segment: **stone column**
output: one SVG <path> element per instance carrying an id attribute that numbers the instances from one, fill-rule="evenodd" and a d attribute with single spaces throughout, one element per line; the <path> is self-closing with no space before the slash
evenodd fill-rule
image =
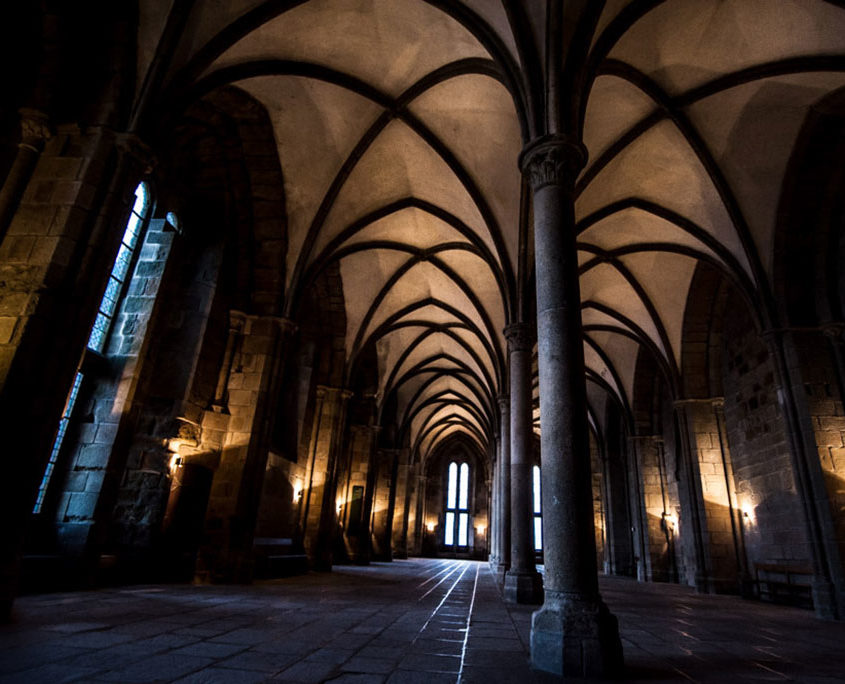
<path id="1" fill-rule="evenodd" d="M 11 221 L 34 170 L 43 149 L 46 140 L 50 138 L 50 133 L 47 114 L 31 109 L 20 109 L 21 140 L 13 163 L 0 190 L 0 240 L 5 235 Z"/>
<path id="2" fill-rule="evenodd" d="M 506 573 L 504 587 L 505 601 L 517 603 L 542 603 L 542 579 L 536 569 L 531 539 L 532 509 L 531 487 L 532 417 L 532 394 L 531 371 L 532 338 L 527 324 L 519 323 L 507 327 L 504 331 L 508 342 L 510 376 L 511 424 L 510 474 L 511 508 L 510 568 Z"/>
<path id="3" fill-rule="evenodd" d="M 569 677 L 593 677 L 610 675 L 622 669 L 622 654 L 617 623 L 600 598 L 597 577 L 586 394 L 573 199 L 575 178 L 585 162 L 587 153 L 582 146 L 561 136 L 545 136 L 526 146 L 519 163 L 531 186 L 533 197 L 541 422 L 543 530 L 545 565 L 545 603 L 532 617 L 531 660 L 534 668 Z"/>
<path id="4" fill-rule="evenodd" d="M 323 483 L 321 504 L 319 508 L 314 507 L 314 512 L 319 511 L 319 520 L 315 526 L 317 532 L 314 553 L 314 569 L 320 571 L 330 571 L 333 563 L 333 545 L 337 523 L 337 471 L 338 453 L 341 447 L 341 435 L 345 422 L 346 406 L 353 393 L 345 389 L 329 387 L 320 387 L 323 393 L 321 408 L 321 430 L 322 434 L 318 434 L 316 472 L 312 476 L 312 481 L 316 484 L 321 478 Z"/>
<path id="5" fill-rule="evenodd" d="M 500 484 L 499 482 L 500 497 L 497 504 L 499 512 L 498 524 L 499 528 L 499 545 L 500 553 L 497 560 L 496 577 L 501 585 L 504 581 L 505 576 L 510 564 L 510 524 L 511 508 L 510 501 L 511 497 L 510 482 L 510 421 L 509 398 L 505 393 L 497 397 L 500 417 L 499 463 Z"/>
<path id="6" fill-rule="evenodd" d="M 491 493 L 488 506 L 489 516 L 490 547 L 488 561 L 490 567 L 494 572 L 498 563 L 499 551 L 498 535 L 499 531 L 499 524 L 498 520 L 500 515 L 498 508 L 500 497 L 499 487 L 500 479 L 499 469 L 500 465 L 498 439 L 494 438 L 492 450 L 496 452 L 491 455 L 493 465 L 492 472 L 493 472 Z"/>

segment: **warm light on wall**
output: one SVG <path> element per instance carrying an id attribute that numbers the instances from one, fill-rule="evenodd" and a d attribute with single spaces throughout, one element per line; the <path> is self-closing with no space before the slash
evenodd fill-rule
<path id="1" fill-rule="evenodd" d="M 756 518 L 754 509 L 750 504 L 746 504 L 741 507 L 742 517 L 743 524 L 750 526 L 756 525 Z"/>
<path id="2" fill-rule="evenodd" d="M 169 462 L 169 470 L 171 475 L 173 475 L 177 469 L 183 467 L 183 461 L 182 457 L 174 453 L 171 458 Z"/>

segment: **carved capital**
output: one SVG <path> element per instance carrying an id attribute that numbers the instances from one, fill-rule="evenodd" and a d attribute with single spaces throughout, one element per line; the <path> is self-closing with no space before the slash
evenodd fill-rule
<path id="1" fill-rule="evenodd" d="M 497 402 L 499 406 L 500 410 L 503 414 L 509 411 L 510 405 L 510 400 L 508 394 L 504 393 L 497 395 Z"/>
<path id="2" fill-rule="evenodd" d="M 544 136 L 533 141 L 524 148 L 519 158 L 520 169 L 535 192 L 547 185 L 574 186 L 575 179 L 587 160 L 587 151 L 583 145 L 565 136 Z"/>
<path id="3" fill-rule="evenodd" d="M 822 324 L 821 329 L 823 334 L 832 342 L 836 344 L 843 344 L 845 341 L 845 323 L 839 322 L 831 322 Z"/>
<path id="4" fill-rule="evenodd" d="M 157 163 L 157 159 L 155 154 L 149 146 L 140 139 L 137 135 L 129 133 L 118 133 L 115 137 L 115 143 L 118 149 L 135 160 L 141 169 L 142 175 L 146 175 L 152 172 Z"/>
<path id="5" fill-rule="evenodd" d="M 39 110 L 23 108 L 19 110 L 20 119 L 21 141 L 19 145 L 39 153 L 43 147 L 45 142 L 52 136 L 48 116 Z"/>
<path id="6" fill-rule="evenodd" d="M 509 351 L 531 351 L 533 348 L 533 335 L 532 337 L 530 326 L 524 323 L 518 323 L 507 326 L 503 331 L 508 343 Z"/>

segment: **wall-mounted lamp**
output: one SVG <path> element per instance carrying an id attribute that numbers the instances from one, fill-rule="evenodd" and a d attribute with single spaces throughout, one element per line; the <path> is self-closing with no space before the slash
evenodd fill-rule
<path id="1" fill-rule="evenodd" d="M 302 486 L 301 481 L 297 480 L 296 481 L 293 488 L 293 503 L 299 503 L 302 497 Z"/>
<path id="2" fill-rule="evenodd" d="M 433 521 L 427 521 L 425 526 L 427 531 L 430 533 L 434 532 L 436 525 Z"/>
<path id="3" fill-rule="evenodd" d="M 182 457 L 177 454 L 173 454 L 169 462 L 169 470 L 171 475 L 173 475 L 177 469 L 183 467 L 183 461 Z"/>
<path id="4" fill-rule="evenodd" d="M 486 525 L 484 524 L 480 524 L 476 526 L 476 531 L 479 536 L 483 536 L 485 533 L 486 529 Z"/>
<path id="5" fill-rule="evenodd" d="M 742 521 L 744 525 L 752 526 L 755 525 L 756 521 L 754 510 L 750 505 L 746 505 L 741 508 L 742 514 Z"/>
<path id="6" fill-rule="evenodd" d="M 342 510 L 343 506 L 343 501 L 339 499 L 336 503 L 336 510 L 337 514 L 340 514 Z"/>
<path id="7" fill-rule="evenodd" d="M 677 529 L 678 523 L 676 516 L 672 513 L 668 512 L 664 512 L 662 515 L 663 520 L 666 530 L 674 533 Z"/>

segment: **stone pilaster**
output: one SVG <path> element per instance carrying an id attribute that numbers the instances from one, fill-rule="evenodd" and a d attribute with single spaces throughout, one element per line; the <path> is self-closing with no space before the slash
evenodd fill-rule
<path id="1" fill-rule="evenodd" d="M 243 315 L 242 338 L 237 344 L 238 355 L 229 375 L 227 390 L 229 418 L 225 426 L 219 463 L 214 473 L 206 518 L 205 540 L 200 549 L 197 572 L 211 581 L 228 582 L 247 582 L 251 580 L 253 568 L 253 540 L 269 447 L 270 416 L 278 394 L 278 384 L 283 373 L 286 342 L 296 328 L 290 320 L 275 317 Z M 183 456 L 190 463 L 190 453 Z"/>
<path id="2" fill-rule="evenodd" d="M 501 586 L 504 582 L 505 575 L 510 565 L 510 521 L 511 513 L 510 464 L 510 401 L 508 395 L 502 394 L 497 397 L 499 409 L 500 430 L 499 447 L 499 470 L 500 478 L 499 489 L 500 495 L 497 504 L 499 515 L 498 519 L 499 531 L 498 535 L 500 552 L 495 570 L 495 574 Z"/>
<path id="3" fill-rule="evenodd" d="M 303 525 L 305 549 L 310 561 L 316 570 L 330 570 L 333 562 L 332 549 L 334 534 L 337 525 L 336 470 L 338 455 L 341 445 L 341 433 L 345 422 L 346 404 L 352 393 L 344 389 L 318 385 L 317 390 L 306 486 Z"/>
<path id="4" fill-rule="evenodd" d="M 540 384 L 543 521 L 545 569 L 544 605 L 532 615 L 531 661 L 534 668 L 567 677 L 593 677 L 614 674 L 622 668 L 622 654 L 616 619 L 600 599 L 597 577 L 584 362 L 574 216 L 574 182 L 587 157 L 582 145 L 561 136 L 546 136 L 531 143 L 521 154 L 520 165 L 533 190 L 534 238 L 535 242 L 539 380 Z"/>
<path id="5" fill-rule="evenodd" d="M 543 594 L 542 579 L 536 569 L 535 564 L 531 528 L 533 515 L 531 470 L 532 462 L 532 398 L 531 367 L 533 340 L 528 324 L 513 324 L 504 330 L 508 343 L 510 378 L 510 407 L 511 431 L 510 470 L 511 506 L 511 544 L 510 567 L 505 576 L 504 597 L 506 601 L 516 603 L 541 603 Z"/>

